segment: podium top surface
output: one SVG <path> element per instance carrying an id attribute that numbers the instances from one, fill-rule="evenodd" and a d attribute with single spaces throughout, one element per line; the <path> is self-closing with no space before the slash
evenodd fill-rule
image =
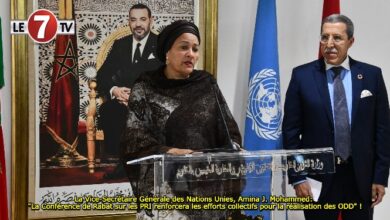
<path id="1" fill-rule="evenodd" d="M 326 148 L 300 149 L 294 150 L 269 150 L 247 151 L 232 151 L 229 149 L 218 152 L 213 152 L 209 151 L 203 152 L 196 152 L 191 154 L 181 155 L 162 154 L 152 155 L 132 160 L 127 161 L 126 165 L 140 164 L 144 164 L 153 163 L 157 161 L 189 161 L 187 160 L 195 161 L 210 160 L 211 157 L 215 160 L 219 160 L 256 159 L 274 158 L 295 157 L 300 156 L 305 158 L 310 157 L 319 157 L 323 158 L 325 157 L 330 159 L 334 157 L 334 152 L 332 147 L 328 147 Z M 221 150 L 220 148 L 215 150 Z"/>
<path id="2" fill-rule="evenodd" d="M 272 173 L 276 175 L 287 173 L 291 175 L 311 175 L 331 173 L 335 173 L 334 153 L 332 148 L 319 148 L 307 150 L 272 150 L 250 151 L 194 153 L 180 156 L 166 154 L 156 155 L 152 155 L 126 162 L 129 167 L 136 165 L 149 166 L 153 165 L 155 172 L 163 176 L 163 179 L 171 179 L 175 177 L 174 181 L 189 180 L 194 181 L 195 180 L 216 179 L 220 178 L 225 179 L 250 177 L 251 178 L 262 178 Z"/>

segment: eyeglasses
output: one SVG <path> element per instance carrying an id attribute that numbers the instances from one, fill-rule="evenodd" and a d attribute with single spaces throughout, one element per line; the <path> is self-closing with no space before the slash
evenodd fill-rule
<path id="1" fill-rule="evenodd" d="M 338 44 L 343 42 L 344 41 L 346 40 L 341 36 L 338 35 L 334 36 L 325 35 L 321 35 L 320 38 L 320 42 L 323 44 L 329 43 L 328 42 L 330 39 L 334 44 Z"/>

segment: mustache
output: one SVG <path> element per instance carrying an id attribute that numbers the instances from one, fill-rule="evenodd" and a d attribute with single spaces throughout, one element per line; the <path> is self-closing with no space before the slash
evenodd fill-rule
<path id="1" fill-rule="evenodd" d="M 337 52 L 336 48 L 325 48 L 324 52 L 327 53 L 337 53 Z"/>

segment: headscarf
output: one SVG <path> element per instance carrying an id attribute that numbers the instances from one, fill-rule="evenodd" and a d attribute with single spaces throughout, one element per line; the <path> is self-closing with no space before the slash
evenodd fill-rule
<path id="1" fill-rule="evenodd" d="M 157 47 L 157 55 L 160 60 L 164 63 L 165 63 L 166 59 L 166 54 L 170 49 L 175 41 L 181 34 L 186 33 L 190 33 L 195 35 L 198 39 L 198 40 L 200 44 L 200 35 L 198 27 L 194 24 L 188 21 L 184 20 L 178 20 L 165 27 L 158 36 Z"/>

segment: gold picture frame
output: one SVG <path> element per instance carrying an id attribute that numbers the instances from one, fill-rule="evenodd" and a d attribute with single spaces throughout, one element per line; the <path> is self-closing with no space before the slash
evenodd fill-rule
<path id="1" fill-rule="evenodd" d="M 36 126 L 34 122 L 37 114 L 35 108 L 35 97 L 36 85 L 33 84 L 35 75 L 29 73 L 34 67 L 32 59 L 29 59 L 29 54 L 33 45 L 27 35 L 13 35 L 11 39 L 11 49 L 12 53 L 11 57 L 12 79 L 12 148 L 11 207 L 12 219 L 16 220 L 25 219 L 29 219 L 28 211 L 29 195 L 29 185 L 35 181 L 35 174 L 30 172 L 29 161 L 35 159 L 35 152 L 31 152 L 31 148 L 35 145 L 36 133 Z M 200 4 L 199 17 L 199 24 L 202 34 L 203 68 L 211 73 L 216 74 L 217 68 L 217 24 L 218 0 L 199 0 Z M 11 20 L 27 20 L 30 13 L 32 12 L 31 1 L 25 0 L 11 0 Z M 78 216 L 56 218 L 43 218 L 46 219 L 135 219 L 135 215 L 131 215 L 115 214 L 108 215 Z"/>

